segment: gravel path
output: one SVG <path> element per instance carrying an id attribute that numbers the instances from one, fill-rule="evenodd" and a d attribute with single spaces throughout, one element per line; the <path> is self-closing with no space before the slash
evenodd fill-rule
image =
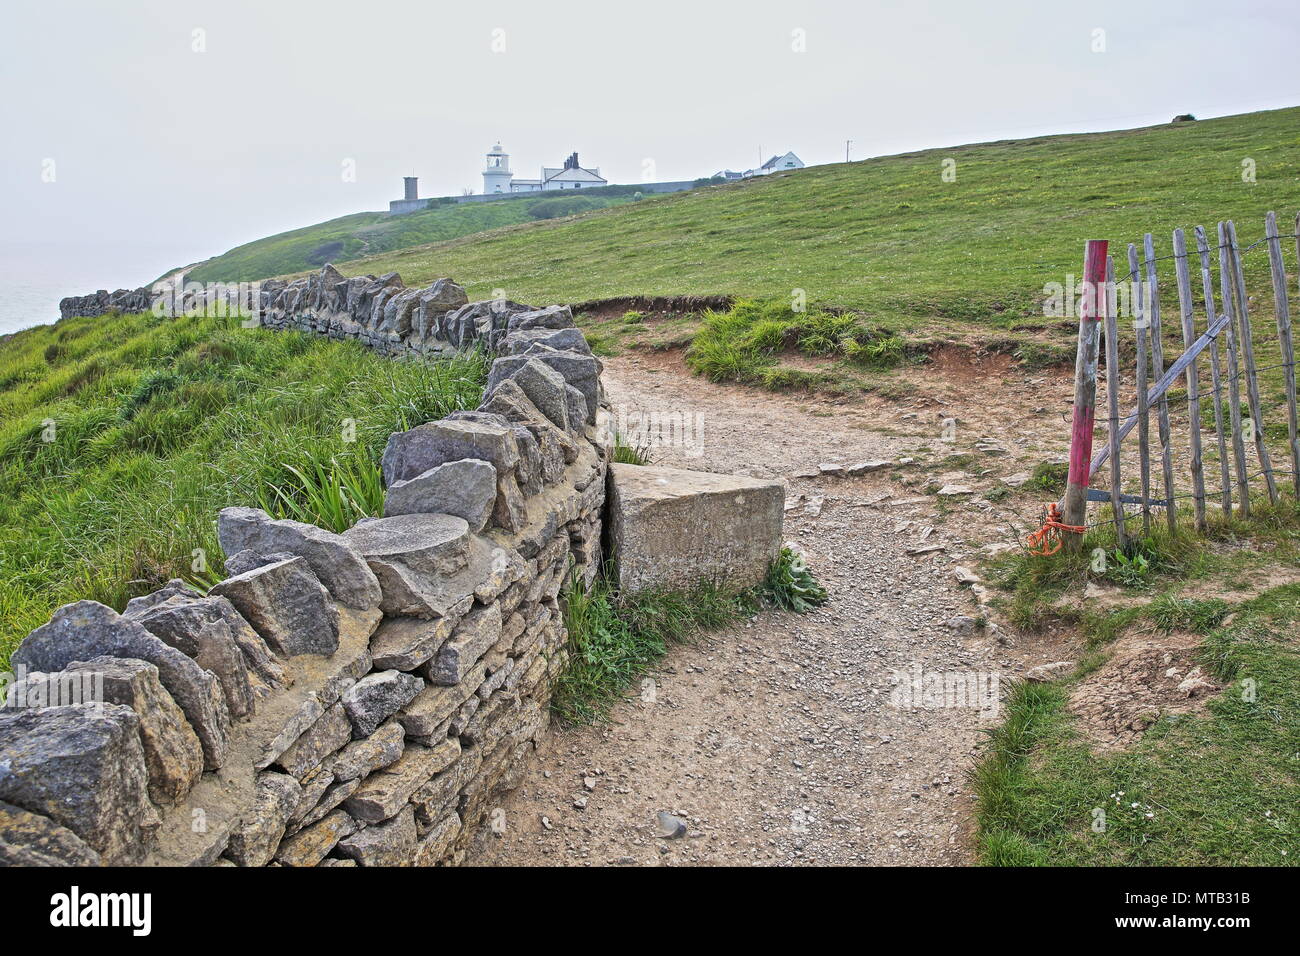
<path id="1" fill-rule="evenodd" d="M 860 864 L 958 864 L 970 861 L 968 772 L 989 718 L 979 710 L 985 675 L 1023 669 L 1002 632 L 969 627 L 978 607 L 952 570 L 969 548 L 959 539 L 974 533 L 962 520 L 931 523 L 938 500 L 893 484 L 889 469 L 856 478 L 803 477 L 819 463 L 899 458 L 917 439 L 885 426 L 881 403 L 844 406 L 709 384 L 656 356 L 608 359 L 605 383 L 614 411 L 702 414 L 700 448 L 654 448 L 656 464 L 787 479 L 786 538 L 797 542 L 832 596 L 828 605 L 808 615 L 773 612 L 670 651 L 654 675 L 653 703 L 632 689 L 606 725 L 551 732 L 532 759 L 519 787 L 503 803 L 504 832 L 484 832 L 466 862 L 479 865 Z M 949 698 L 966 706 L 905 709 L 891 703 L 895 672 L 954 673 Z M 660 810 L 677 814 L 689 823 L 687 836 L 666 841 L 655 836 L 655 816 Z M 936 544 L 946 550 L 913 557 L 906 549 Z"/>

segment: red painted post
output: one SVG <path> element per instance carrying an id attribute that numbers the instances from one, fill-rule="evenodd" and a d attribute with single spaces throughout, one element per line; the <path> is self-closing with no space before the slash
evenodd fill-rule
<path id="1" fill-rule="evenodd" d="M 1080 526 L 1085 525 L 1095 420 L 1096 386 L 1101 323 L 1106 308 L 1105 275 L 1108 244 L 1107 240 L 1087 240 L 1085 247 L 1082 303 L 1080 313 L 1069 468 L 1062 519 L 1065 525 Z M 1082 534 L 1067 534 L 1064 538 L 1065 547 L 1071 551 L 1081 548 Z"/>

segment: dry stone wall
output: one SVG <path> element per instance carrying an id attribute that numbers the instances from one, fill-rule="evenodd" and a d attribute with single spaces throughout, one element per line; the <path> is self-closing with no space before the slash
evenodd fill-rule
<path id="1" fill-rule="evenodd" d="M 307 279 L 261 286 L 262 324 L 355 339 L 386 354 L 429 354 L 481 345 L 497 354 L 482 405 L 390 437 L 382 462 L 387 491 L 384 513 L 340 534 L 239 506 L 217 516 L 228 576 L 204 594 L 178 580 L 115 611 L 90 600 L 62 606 L 12 654 L 15 675 L 0 715 L 0 864 L 73 865 L 369 866 L 455 864 L 547 725 L 551 691 L 567 659 L 560 593 L 570 574 L 592 579 L 599 563 L 608 450 L 595 425 L 602 409 L 601 368 L 565 307 L 539 309 L 504 301 L 471 303 L 450 279 L 411 291 L 395 276 L 345 278 L 329 266 Z"/>

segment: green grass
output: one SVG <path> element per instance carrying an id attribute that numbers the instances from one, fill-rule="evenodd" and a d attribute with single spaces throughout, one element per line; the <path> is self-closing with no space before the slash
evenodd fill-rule
<path id="1" fill-rule="evenodd" d="M 127 600 L 177 576 L 203 584 L 220 576 L 222 555 L 214 533 L 217 510 L 231 504 L 251 505 L 337 529 L 381 507 L 376 464 L 389 434 L 478 403 L 484 378 L 484 359 L 476 355 L 441 363 L 400 362 L 378 356 L 358 345 L 297 333 L 242 328 L 237 319 L 196 318 L 166 319 L 142 314 L 72 319 L 16 333 L 0 349 L 0 669 L 17 643 L 62 603 L 89 597 L 121 610 Z"/>
<path id="2" fill-rule="evenodd" d="M 317 269 L 327 262 L 339 263 L 433 242 L 455 238 L 522 223 L 571 216 L 634 201 L 628 191 L 612 187 L 577 196 L 541 199 L 536 197 L 465 203 L 452 202 L 394 217 L 385 212 L 358 213 L 247 243 L 196 266 L 186 277 L 192 281 L 248 281 Z"/>
<path id="3" fill-rule="evenodd" d="M 1230 626 L 1218 627 L 1224 607 L 1182 607 L 1171 624 L 1209 632 L 1198 653 L 1199 663 L 1228 686 L 1209 703 L 1206 714 L 1163 717 L 1131 751 L 1095 754 L 1080 738 L 1065 707 L 1071 683 L 1017 684 L 1007 703 L 1004 723 L 991 734 L 989 751 L 975 771 L 980 857 L 988 865 L 1295 865 L 1300 862 L 1300 649 L 1295 636 L 1300 625 L 1300 584 L 1271 589 L 1236 608 Z M 1104 811 L 1104 828 L 1094 828 L 1098 810 Z"/>
<path id="4" fill-rule="evenodd" d="M 993 598 L 1014 627 L 1033 632 L 1053 622 L 1079 624 L 1089 639 L 1108 641 L 1137 615 L 1161 614 L 1156 623 L 1161 626 L 1195 611 L 1191 624 L 1213 615 L 1216 604 L 1188 609 L 1174 591 L 1188 583 L 1207 580 L 1228 583 L 1239 576 L 1247 589 L 1261 573 L 1289 566 L 1300 566 L 1300 506 L 1290 501 L 1274 507 L 1257 500 L 1248 520 L 1211 513 L 1204 537 L 1190 531 L 1190 514 L 1182 513 L 1183 531 L 1172 537 L 1162 521 L 1154 524 L 1150 538 L 1130 538 L 1126 552 L 1118 552 L 1113 528 L 1104 524 L 1088 532 L 1078 552 L 1061 551 L 1051 556 L 1032 555 L 1023 549 L 998 556 L 985 564 L 985 577 L 1003 593 Z M 1081 593 L 1089 581 L 1120 586 L 1144 606 L 1104 612 L 1090 610 L 1086 602 L 1072 604 L 1061 600 Z M 1105 562 L 1097 564 L 1097 552 L 1103 552 Z"/>
<path id="5" fill-rule="evenodd" d="M 789 352 L 817 358 L 835 358 L 867 368 L 890 368 L 903 359 L 903 341 L 891 331 L 870 328 L 857 314 L 834 314 L 820 310 L 795 311 L 788 302 L 741 299 L 727 312 L 706 311 L 702 323 L 685 355 L 688 367 L 713 381 L 756 384 L 775 389 L 816 385 L 815 374 L 779 365 L 780 355 Z"/>
<path id="6" fill-rule="evenodd" d="M 627 464 L 641 466 L 649 463 L 650 458 L 648 445 L 630 445 L 622 434 L 618 433 L 614 437 L 614 445 L 611 459 L 613 463 Z"/>
<path id="7" fill-rule="evenodd" d="M 557 683 L 551 704 L 553 712 L 563 724 L 572 726 L 604 720 L 613 704 L 624 697 L 633 682 L 647 674 L 672 643 L 687 641 L 702 632 L 716 629 L 756 613 L 765 606 L 802 613 L 825 602 L 827 597 L 799 555 L 784 547 L 761 585 L 737 592 L 704 582 L 690 591 L 670 590 L 646 591 L 631 595 L 620 595 L 610 582 L 610 569 L 598 576 L 591 588 L 574 578 L 563 593 L 564 619 L 568 635 L 569 660 Z"/>
<path id="8" fill-rule="evenodd" d="M 787 302 L 802 289 L 810 306 L 837 306 L 862 312 L 868 327 L 906 332 L 939 326 L 948 334 L 985 334 L 991 327 L 1018 334 L 1041 331 L 1048 339 L 1024 359 L 1039 362 L 1069 361 L 1075 351 L 1072 324 L 1043 319 L 1043 285 L 1081 272 L 1083 240 L 1098 237 L 1126 243 L 1151 230 L 1167 254 L 1171 229 L 1233 218 L 1245 243 L 1262 236 L 1264 212 L 1275 208 L 1286 225 L 1295 211 L 1300 161 L 1300 108 L 1128 131 L 995 142 L 817 167 L 643 200 L 564 221 L 548 221 L 359 259 L 346 264 L 346 273 L 399 271 L 409 285 L 451 275 L 479 299 L 499 288 L 518 301 L 575 302 L 621 295 L 725 294 Z M 1269 301 L 1266 258 L 1257 250 L 1246 260 L 1247 280 Z M 1258 183 L 1241 182 L 1241 160 L 1248 155 L 1258 162 Z M 944 159 L 956 159 L 956 182 L 940 179 Z"/>

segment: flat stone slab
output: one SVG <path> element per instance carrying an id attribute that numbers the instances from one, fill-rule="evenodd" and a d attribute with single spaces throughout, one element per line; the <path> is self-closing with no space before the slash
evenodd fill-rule
<path id="1" fill-rule="evenodd" d="M 740 588 L 760 583 L 778 552 L 782 539 L 784 488 L 780 482 L 653 466 L 611 464 L 608 473 L 608 497 L 609 531 L 619 587 L 627 593 L 651 589 L 691 589 L 705 580 Z"/>

